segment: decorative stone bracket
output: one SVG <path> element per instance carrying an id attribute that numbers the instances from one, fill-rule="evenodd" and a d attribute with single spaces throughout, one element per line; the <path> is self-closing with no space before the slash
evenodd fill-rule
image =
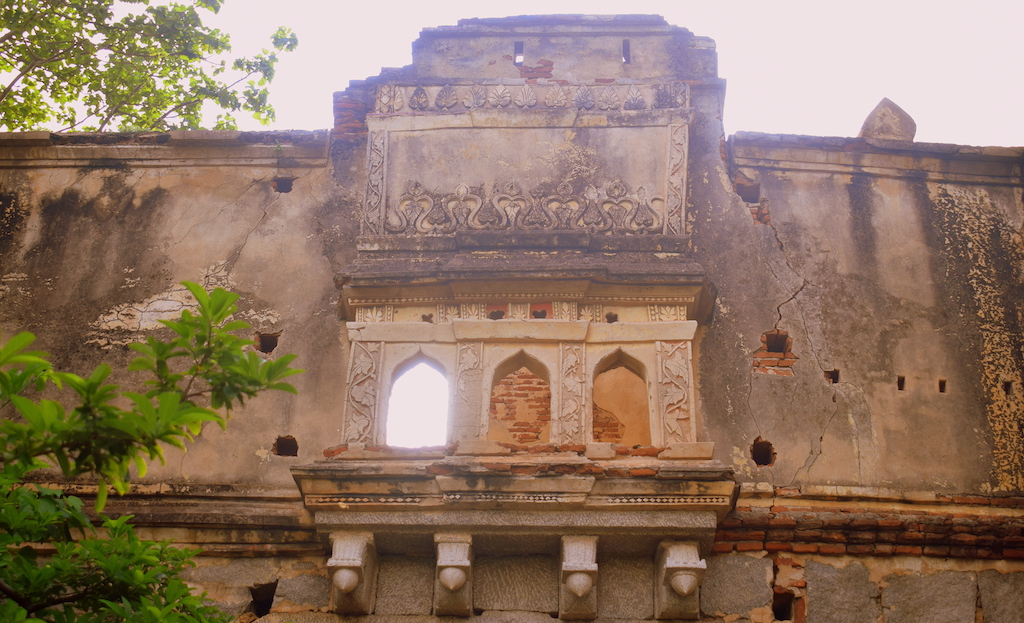
<path id="1" fill-rule="evenodd" d="M 598 536 L 563 536 L 561 540 L 562 551 L 561 582 L 559 597 L 559 618 L 564 619 L 595 619 L 597 615 L 597 578 L 598 566 L 596 561 Z"/>
<path id="2" fill-rule="evenodd" d="M 332 555 L 327 564 L 332 584 L 332 598 L 333 610 L 340 614 L 363 615 L 372 613 L 376 594 L 376 579 L 377 553 L 373 534 L 368 532 L 332 532 L 330 536 L 332 547 Z"/>
<path id="3" fill-rule="evenodd" d="M 655 596 L 655 619 L 699 619 L 699 587 L 706 569 L 706 562 L 700 558 L 697 542 L 664 541 L 659 544 L 656 561 Z"/>
<path id="4" fill-rule="evenodd" d="M 434 614 L 438 616 L 469 616 L 473 614 L 472 569 L 473 554 L 472 549 L 472 536 L 464 533 L 439 533 L 434 535 L 437 558 L 434 591 Z"/>

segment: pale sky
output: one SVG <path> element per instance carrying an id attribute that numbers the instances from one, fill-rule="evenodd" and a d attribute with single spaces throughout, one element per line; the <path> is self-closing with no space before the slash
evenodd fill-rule
<path id="1" fill-rule="evenodd" d="M 459 0 L 367 2 L 308 0 L 226 0 L 221 12 L 207 22 L 231 33 L 236 53 L 251 53 L 269 44 L 269 35 L 279 26 L 290 26 L 299 36 L 299 50 L 281 58 L 271 92 L 278 118 L 272 129 L 322 129 L 332 126 L 332 92 L 344 89 L 350 81 L 377 75 L 382 67 L 399 67 L 411 63 L 411 45 L 423 27 L 455 24 L 460 18 L 563 13 L 617 14 L 628 13 L 661 14 L 668 22 L 717 41 L 720 75 L 728 80 L 724 123 L 727 134 L 744 131 L 831 136 L 856 136 L 865 117 L 884 96 L 894 101 L 917 121 L 917 141 L 985 145 L 1024 146 L 1024 48 L 1020 39 L 1024 20 L 1024 0 L 862 0 L 840 3 L 823 0 L 722 1 L 652 0 L 521 0 L 503 3 Z M 261 129 L 257 123 L 239 118 L 243 129 Z"/>

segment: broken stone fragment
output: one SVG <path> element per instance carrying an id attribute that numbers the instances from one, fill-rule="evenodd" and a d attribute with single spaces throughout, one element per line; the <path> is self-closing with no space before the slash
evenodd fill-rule
<path id="1" fill-rule="evenodd" d="M 864 122 L 858 136 L 862 138 L 908 141 L 913 141 L 916 131 L 916 124 L 912 117 L 896 104 L 887 98 L 883 98 L 868 116 Z"/>

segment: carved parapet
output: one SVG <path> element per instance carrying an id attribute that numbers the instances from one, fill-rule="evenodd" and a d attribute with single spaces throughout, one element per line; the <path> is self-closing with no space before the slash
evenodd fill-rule
<path id="1" fill-rule="evenodd" d="M 597 617 L 597 550 L 598 536 L 563 536 L 561 540 L 562 551 L 561 580 L 559 603 L 559 618 L 564 619 L 593 619 Z"/>
<path id="2" fill-rule="evenodd" d="M 434 614 L 438 616 L 469 616 L 473 614 L 472 567 L 473 554 L 472 549 L 472 535 L 464 533 L 436 533 L 434 537 L 437 557 L 434 592 Z"/>
<path id="3" fill-rule="evenodd" d="M 697 542 L 664 541 L 659 544 L 656 559 L 655 598 L 655 617 L 659 619 L 699 619 L 699 587 L 706 569 L 706 562 L 700 558 Z"/>
<path id="4" fill-rule="evenodd" d="M 376 589 L 377 554 L 373 534 L 368 532 L 354 532 L 336 531 L 331 533 L 332 555 L 327 564 L 328 570 L 332 583 L 332 606 L 334 611 L 340 614 L 357 615 L 369 614 L 373 611 Z"/>

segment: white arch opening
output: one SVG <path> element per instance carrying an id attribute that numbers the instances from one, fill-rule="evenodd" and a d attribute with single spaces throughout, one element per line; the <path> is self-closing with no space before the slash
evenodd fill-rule
<path id="1" fill-rule="evenodd" d="M 421 361 L 398 376 L 393 383 L 388 404 L 388 412 L 386 422 L 386 445 L 409 448 L 445 445 L 447 440 L 449 387 L 447 378 L 433 366 Z"/>

